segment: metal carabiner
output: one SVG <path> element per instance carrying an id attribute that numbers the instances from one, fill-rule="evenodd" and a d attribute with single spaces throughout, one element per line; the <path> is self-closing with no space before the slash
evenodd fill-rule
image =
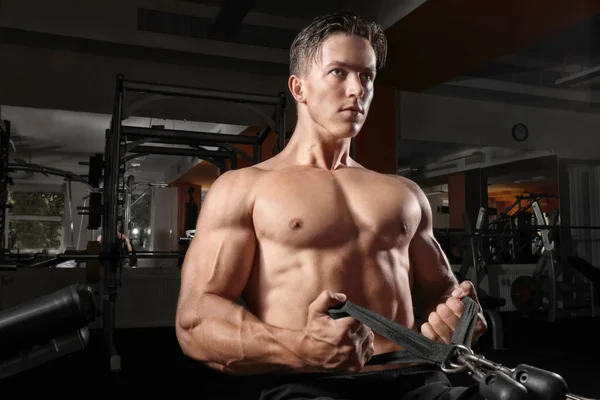
<path id="1" fill-rule="evenodd" d="M 467 355 L 474 355 L 473 350 L 463 345 L 458 344 L 454 345 L 453 349 L 448 356 L 440 366 L 441 370 L 446 373 L 456 373 L 463 372 L 471 368 L 463 359 L 462 363 L 459 357 Z M 451 361 L 453 357 L 456 357 L 456 362 Z"/>

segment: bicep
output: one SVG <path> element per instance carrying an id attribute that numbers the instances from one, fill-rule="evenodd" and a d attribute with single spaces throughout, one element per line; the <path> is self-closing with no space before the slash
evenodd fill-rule
<path id="1" fill-rule="evenodd" d="M 452 271 L 447 258 L 440 245 L 433 235 L 432 231 L 426 230 L 416 233 L 411 242 L 410 251 L 411 268 L 413 271 L 414 283 L 421 289 L 430 292 L 444 292 L 451 286 L 456 285 L 456 279 Z"/>
<path id="2" fill-rule="evenodd" d="M 240 296 L 245 286 L 252 267 L 256 241 L 253 229 L 245 223 L 219 221 L 217 217 L 207 215 L 205 219 L 200 218 L 193 240 L 187 253 L 182 269 L 182 290 L 214 294 L 234 300 Z"/>
<path id="3" fill-rule="evenodd" d="M 409 250 L 411 263 L 411 268 L 413 272 L 414 282 L 421 292 L 429 294 L 434 297 L 441 295 L 457 285 L 457 281 L 453 273 L 447 257 L 433 233 L 433 224 L 431 207 L 427 198 L 421 190 L 418 188 L 414 190 L 419 206 L 420 214 L 420 221 L 411 242 Z"/>
<path id="4" fill-rule="evenodd" d="M 215 184 L 207 196 L 199 215 L 194 236 L 182 265 L 179 307 L 194 309 L 205 294 L 212 294 L 235 301 L 240 297 L 244 289 L 252 268 L 256 243 L 251 215 L 248 211 L 246 193 L 240 193 L 239 189 L 232 189 L 231 185 Z"/>

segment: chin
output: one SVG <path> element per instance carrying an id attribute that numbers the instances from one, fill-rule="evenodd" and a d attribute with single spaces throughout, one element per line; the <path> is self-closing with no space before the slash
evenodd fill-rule
<path id="1" fill-rule="evenodd" d="M 352 138 L 353 138 L 358 135 L 362 127 L 362 125 L 357 124 L 353 124 L 349 126 L 348 125 L 341 127 L 335 127 L 338 129 L 333 129 L 329 131 L 336 137 L 341 139 Z"/>

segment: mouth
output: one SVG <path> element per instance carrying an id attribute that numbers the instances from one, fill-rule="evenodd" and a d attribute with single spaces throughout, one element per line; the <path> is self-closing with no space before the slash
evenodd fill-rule
<path id="1" fill-rule="evenodd" d="M 354 112 L 359 114 L 363 114 L 364 112 L 363 108 L 357 106 L 353 106 L 351 107 L 347 107 L 342 109 L 342 111 L 349 111 Z"/>

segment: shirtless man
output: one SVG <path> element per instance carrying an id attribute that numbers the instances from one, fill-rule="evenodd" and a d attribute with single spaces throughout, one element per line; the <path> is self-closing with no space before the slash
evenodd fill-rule
<path id="1" fill-rule="evenodd" d="M 261 399 L 300 398 L 358 398 L 358 386 L 343 395 L 339 383 L 335 393 L 320 391 L 329 377 L 375 378 L 399 371 L 393 391 L 402 390 L 420 398 L 432 398 L 450 389 L 445 376 L 424 366 L 364 365 L 373 355 L 396 351 L 401 348 L 349 317 L 335 320 L 328 316 L 327 310 L 347 299 L 438 341 L 449 342 L 463 308 L 462 295 L 478 299 L 470 282 L 457 283 L 447 260 L 433 236 L 431 211 L 427 198 L 415 183 L 397 176 L 388 176 L 366 169 L 349 157 L 351 139 L 358 134 L 368 114 L 374 91 L 375 72 L 385 64 L 387 42 L 380 27 L 345 13 L 318 18 L 300 33 L 292 46 L 289 88 L 298 106 L 297 127 L 283 152 L 262 163 L 221 175 L 210 189 L 200 213 L 195 234 L 183 264 L 175 331 L 184 354 L 226 374 L 306 377 L 303 388 L 282 385 L 263 390 Z M 475 340 L 487 329 L 480 312 L 475 332 Z M 452 399 L 470 395 L 464 388 L 452 388 Z M 412 307 L 416 307 L 425 324 L 418 326 Z M 236 303 L 242 297 L 247 307 Z M 310 380 L 325 375 L 325 380 Z"/>
<path id="2" fill-rule="evenodd" d="M 131 268 L 137 266 L 137 258 L 135 254 L 135 251 L 127 235 L 122 234 L 122 228 L 121 221 L 117 221 L 117 240 L 122 242 L 124 248 L 126 247 L 129 255 L 128 260 L 128 264 Z M 99 235 L 96 240 L 100 243 L 102 243 L 102 235 Z"/>
<path id="3" fill-rule="evenodd" d="M 126 246 L 129 253 L 133 252 L 133 248 L 129 239 L 127 236 L 118 231 L 117 232 L 117 240 L 123 240 L 124 242 L 124 247 Z M 97 241 L 100 243 L 102 243 L 102 235 L 100 235 L 97 237 Z"/>

